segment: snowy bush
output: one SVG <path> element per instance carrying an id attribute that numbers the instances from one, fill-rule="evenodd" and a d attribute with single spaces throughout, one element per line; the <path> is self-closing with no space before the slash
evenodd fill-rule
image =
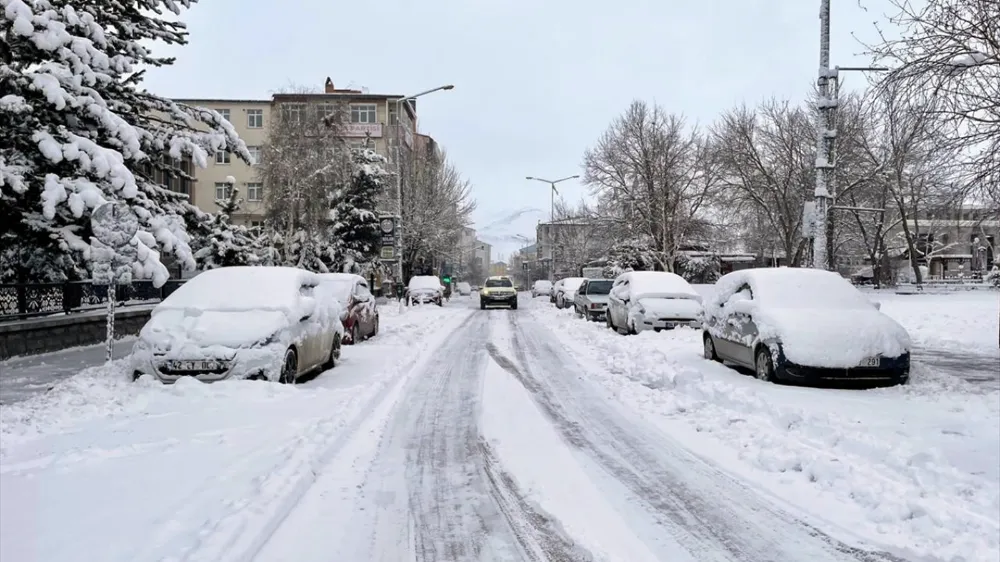
<path id="1" fill-rule="evenodd" d="M 609 251 L 604 273 L 605 277 L 613 279 L 623 271 L 643 271 L 656 269 L 656 253 L 647 242 L 640 240 L 626 240 L 615 244 Z"/>
<path id="2" fill-rule="evenodd" d="M 107 201 L 127 203 L 140 219 L 140 230 L 131 241 L 134 273 L 161 286 L 169 276 L 160 255 L 167 252 L 187 268 L 195 266 L 185 222 L 192 208 L 186 197 L 163 188 L 153 180 L 156 171 L 186 177 L 178 162 L 189 159 L 199 166 L 207 165 L 207 155 L 226 149 L 249 161 L 250 155 L 230 123 L 214 111 L 180 105 L 139 88 L 142 67 L 167 65 L 172 61 L 152 55 L 145 43 L 155 40 L 184 45 L 187 35 L 183 23 L 155 17 L 164 7 L 177 15 L 188 2 L 153 0 L 91 3 L 44 0 L 1 0 L 4 55 L 0 63 L 0 127 L 5 139 L 0 151 L 0 218 L 5 226 L 4 249 L 15 248 L 0 255 L 0 272 L 31 281 L 75 276 L 91 262 L 93 250 L 89 221 L 91 211 Z M 12 262 L 31 248 L 29 263 Z M 207 125 L 207 131 L 198 130 L 198 122 Z"/>
<path id="3" fill-rule="evenodd" d="M 680 275 L 689 283 L 702 284 L 712 284 L 719 279 L 721 270 L 721 262 L 718 256 L 714 254 L 706 257 L 692 257 L 683 253 L 678 255 L 675 261 L 676 273 Z"/>
<path id="4" fill-rule="evenodd" d="M 1000 267 L 995 265 L 989 273 L 984 277 L 984 281 L 996 287 L 1000 288 Z"/>

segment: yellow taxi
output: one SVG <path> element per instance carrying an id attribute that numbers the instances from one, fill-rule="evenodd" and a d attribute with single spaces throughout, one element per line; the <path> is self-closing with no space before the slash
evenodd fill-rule
<path id="1" fill-rule="evenodd" d="M 511 279 L 506 276 L 494 276 L 487 278 L 480 292 L 480 305 L 481 309 L 485 309 L 489 306 L 505 306 L 511 309 L 517 309 L 517 291 Z"/>

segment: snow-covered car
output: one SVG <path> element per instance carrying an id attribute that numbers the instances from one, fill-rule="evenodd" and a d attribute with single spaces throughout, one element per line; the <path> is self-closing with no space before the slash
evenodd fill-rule
<path id="1" fill-rule="evenodd" d="M 553 286 L 552 282 L 548 280 L 536 280 L 533 285 L 531 290 L 532 298 L 536 298 L 543 295 L 551 295 Z"/>
<path id="2" fill-rule="evenodd" d="M 570 277 L 559 280 L 554 288 L 555 304 L 559 309 L 572 307 L 577 291 L 580 286 L 586 279 L 582 277 Z"/>
<path id="3" fill-rule="evenodd" d="M 362 276 L 348 273 L 328 273 L 319 275 L 321 283 L 317 288 L 318 293 L 328 293 L 339 301 L 341 309 L 340 318 L 345 330 L 343 344 L 354 344 L 377 335 L 379 330 L 379 315 L 374 296 L 369 289 L 367 281 Z"/>
<path id="4" fill-rule="evenodd" d="M 598 321 L 604 317 L 609 299 L 609 293 L 614 280 L 606 279 L 586 279 L 579 287 L 574 298 L 574 305 L 576 314 L 589 320 L 594 321 Z"/>
<path id="5" fill-rule="evenodd" d="M 704 301 L 704 357 L 717 361 L 726 360 L 752 369 L 761 380 L 819 381 L 849 380 L 872 383 L 904 383 L 909 379 L 911 339 L 902 325 L 880 312 L 879 307 L 838 274 L 822 270 L 794 268 L 762 268 L 736 271 L 723 276 L 717 281 L 713 295 Z"/>
<path id="6" fill-rule="evenodd" d="M 445 289 L 438 278 L 434 276 L 412 276 L 409 282 L 407 290 L 407 298 L 411 303 L 416 304 L 433 303 L 443 307 L 444 291 Z"/>
<path id="7" fill-rule="evenodd" d="M 699 327 L 702 312 L 701 297 L 682 277 L 670 272 L 642 271 L 621 273 L 614 281 L 609 297 L 606 319 L 608 327 L 619 332 L 624 331 L 631 334 L 650 329 L 657 331 L 683 326 Z"/>
<path id="8" fill-rule="evenodd" d="M 301 269 L 284 267 L 226 267 L 207 271 L 189 280 L 155 307 L 148 322 L 142 328 L 130 358 L 130 365 L 134 378 L 149 374 L 168 384 L 186 376 L 209 382 L 232 378 L 263 379 L 291 383 L 298 377 L 318 368 L 332 368 L 339 357 L 343 331 L 340 304 L 334 299 L 315 294 L 321 279 L 315 274 Z"/>
<path id="9" fill-rule="evenodd" d="M 473 289 L 472 289 L 471 285 L 467 282 L 458 282 L 455 287 L 459 295 L 463 296 L 467 296 L 471 295 Z"/>

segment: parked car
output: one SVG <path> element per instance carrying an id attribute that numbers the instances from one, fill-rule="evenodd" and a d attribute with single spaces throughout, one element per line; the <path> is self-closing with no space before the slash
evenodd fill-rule
<path id="1" fill-rule="evenodd" d="M 701 297 L 682 277 L 670 272 L 642 271 L 621 273 L 614 281 L 609 297 L 606 319 L 608 327 L 616 331 L 633 334 L 650 329 L 657 331 L 683 326 L 699 327 L 702 310 Z"/>
<path id="2" fill-rule="evenodd" d="M 558 281 L 554 289 L 555 303 L 559 309 L 572 307 L 577 291 L 580 286 L 586 279 L 582 277 L 569 277 Z"/>
<path id="3" fill-rule="evenodd" d="M 167 384 L 189 376 L 206 383 L 231 378 L 261 379 L 292 383 L 300 376 L 318 368 L 331 369 L 340 355 L 343 328 L 339 302 L 331 297 L 315 294 L 321 279 L 317 275 L 301 269 L 284 267 L 225 267 L 204 272 L 189 280 L 156 306 L 141 331 L 130 358 L 133 378 L 149 374 Z"/>
<path id="4" fill-rule="evenodd" d="M 880 311 L 879 307 L 838 274 L 822 270 L 794 268 L 764 268 L 742 270 L 725 275 L 715 284 L 715 293 L 704 303 L 704 357 L 717 361 L 729 361 L 752 369 L 761 380 L 817 381 L 849 380 L 892 384 L 905 383 L 909 378 L 911 340 L 905 328 Z"/>
<path id="5" fill-rule="evenodd" d="M 411 303 L 416 304 L 433 303 L 443 307 L 444 293 L 445 289 L 438 278 L 434 276 L 412 276 L 409 282 L 407 290 L 407 298 Z"/>
<path id="6" fill-rule="evenodd" d="M 603 319 L 609 299 L 609 293 L 614 281 L 607 279 L 585 279 L 575 294 L 574 301 L 574 306 L 577 315 L 592 321 L 597 321 Z"/>
<path id="7" fill-rule="evenodd" d="M 495 276 L 487 278 L 480 293 L 480 305 L 481 309 L 485 309 L 491 305 L 501 305 L 516 310 L 518 306 L 517 299 L 517 291 L 514 286 L 513 282 L 508 276 Z"/>
<path id="8" fill-rule="evenodd" d="M 458 282 L 455 286 L 456 290 L 460 296 L 467 296 L 471 295 L 472 291 L 471 285 L 467 282 Z"/>
<path id="9" fill-rule="evenodd" d="M 379 330 L 379 315 L 375 297 L 369 289 L 367 281 L 359 275 L 344 273 L 319 274 L 321 282 L 316 291 L 321 292 L 328 292 L 340 302 L 342 311 L 340 317 L 345 329 L 343 344 L 354 344 L 377 335 Z"/>
<path id="10" fill-rule="evenodd" d="M 536 298 L 543 295 L 552 295 L 552 282 L 548 280 L 536 280 L 533 285 L 531 290 L 532 298 Z"/>

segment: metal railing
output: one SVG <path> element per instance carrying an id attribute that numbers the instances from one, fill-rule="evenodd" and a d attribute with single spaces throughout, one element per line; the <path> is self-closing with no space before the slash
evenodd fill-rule
<path id="1" fill-rule="evenodd" d="M 109 286 L 92 284 L 89 280 L 63 283 L 0 284 L 0 323 L 42 316 L 77 313 L 100 309 L 106 306 Z M 159 288 L 154 287 L 152 281 L 136 281 L 127 285 L 117 285 L 115 293 L 117 305 L 124 305 L 155 303 L 161 301 L 183 284 L 185 279 L 172 279 Z"/>

